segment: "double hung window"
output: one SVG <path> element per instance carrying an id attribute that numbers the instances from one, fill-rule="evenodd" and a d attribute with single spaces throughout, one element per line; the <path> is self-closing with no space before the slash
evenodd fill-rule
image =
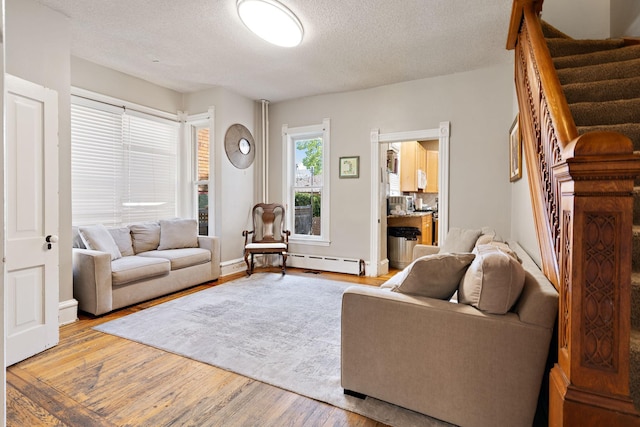
<path id="1" fill-rule="evenodd" d="M 285 195 L 288 208 L 287 221 L 288 229 L 292 232 L 290 240 L 301 243 L 329 245 L 329 227 L 330 221 L 329 196 L 330 164 L 329 160 L 330 126 L 330 119 L 325 119 L 322 124 L 304 127 L 290 128 L 283 126 L 283 144 L 286 148 L 285 153 L 285 162 L 287 166 Z"/>
<path id="2" fill-rule="evenodd" d="M 149 221 L 176 216 L 179 122 L 75 96 L 72 98 L 71 113 L 72 187 L 72 213 L 74 226 L 99 223 L 110 226 L 116 226 L 133 222 Z"/>

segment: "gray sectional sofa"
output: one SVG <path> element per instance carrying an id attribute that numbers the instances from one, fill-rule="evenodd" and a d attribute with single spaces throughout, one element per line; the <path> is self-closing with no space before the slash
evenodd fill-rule
<path id="1" fill-rule="evenodd" d="M 414 262 L 379 288 L 351 287 L 344 292 L 342 310 L 342 365 L 341 380 L 345 393 L 360 397 L 371 396 L 461 426 L 532 426 L 558 307 L 558 293 L 525 252 L 515 243 L 493 243 L 484 235 L 482 244 L 452 253 L 443 252 L 441 248 L 419 245 L 414 252 Z M 446 275 L 453 278 L 446 284 Z"/>
<path id="2" fill-rule="evenodd" d="M 161 296 L 199 284 L 215 280 L 220 276 L 220 245 L 218 237 L 198 236 L 197 220 L 187 219 L 171 219 L 137 224 L 116 228 L 107 228 L 101 225 L 74 227 L 73 270 L 74 297 L 78 300 L 80 310 L 97 315 Z"/>

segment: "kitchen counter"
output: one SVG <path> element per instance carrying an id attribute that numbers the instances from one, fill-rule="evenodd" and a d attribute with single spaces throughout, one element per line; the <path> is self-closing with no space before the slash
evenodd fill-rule
<path id="1" fill-rule="evenodd" d="M 434 211 L 421 211 L 419 212 L 410 212 L 403 215 L 394 215 L 392 214 L 388 215 L 388 218 L 395 218 L 414 217 L 418 217 L 428 215 L 432 215 Z"/>

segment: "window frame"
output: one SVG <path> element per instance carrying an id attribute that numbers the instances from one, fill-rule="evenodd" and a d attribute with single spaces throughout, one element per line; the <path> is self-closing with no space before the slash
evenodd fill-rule
<path id="1" fill-rule="evenodd" d="M 285 174 L 283 182 L 283 195 L 287 209 L 286 218 L 286 228 L 292 231 L 289 240 L 292 243 L 308 245 L 325 246 L 330 246 L 330 189 L 331 173 L 330 150 L 330 119 L 325 118 L 321 124 L 291 128 L 286 124 L 282 125 L 283 162 Z M 295 234 L 295 200 L 294 189 L 296 169 L 295 161 L 296 141 L 317 138 L 322 138 L 323 151 L 321 213 L 321 234 L 317 236 Z"/>
<path id="2" fill-rule="evenodd" d="M 216 236 L 215 205 L 215 186 L 214 163 L 215 159 L 214 140 L 214 124 L 215 110 L 213 106 L 208 108 L 208 112 L 199 114 L 189 115 L 184 118 L 185 128 L 184 136 L 186 143 L 184 145 L 187 150 L 184 157 L 189 160 L 185 166 L 185 173 L 181 174 L 184 180 L 184 184 L 181 187 L 185 194 L 189 208 L 189 216 L 199 219 L 198 210 L 198 186 L 204 184 L 208 185 L 208 236 Z M 197 177 L 198 170 L 197 131 L 203 128 L 209 128 L 209 180 L 198 180 Z"/>

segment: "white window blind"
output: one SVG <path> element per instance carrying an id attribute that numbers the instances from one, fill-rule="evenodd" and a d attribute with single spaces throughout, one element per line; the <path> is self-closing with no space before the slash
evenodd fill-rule
<path id="1" fill-rule="evenodd" d="M 71 110 L 72 165 L 72 203 L 73 225 L 101 224 L 115 226 L 135 222 L 156 220 L 176 216 L 178 145 L 179 126 L 176 122 L 73 96 Z"/>

